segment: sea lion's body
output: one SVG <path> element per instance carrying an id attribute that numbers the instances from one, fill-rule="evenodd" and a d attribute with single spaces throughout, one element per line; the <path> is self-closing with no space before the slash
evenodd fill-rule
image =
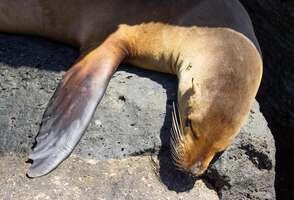
<path id="1" fill-rule="evenodd" d="M 192 170 L 196 174 L 201 174 L 207 167 L 214 154 L 226 148 L 237 133 L 248 114 L 260 82 L 262 71 L 262 64 L 259 47 L 248 15 L 238 0 L 186 0 L 172 1 L 152 0 L 148 1 L 128 0 L 79 0 L 51 1 L 47 0 L 9 1 L 0 0 L 0 32 L 36 35 L 75 45 L 81 49 L 81 55 L 76 64 L 67 73 L 51 101 L 47 110 L 44 115 L 43 124 L 36 140 L 37 144 L 30 158 L 35 161 L 29 173 L 30 176 L 39 176 L 49 172 L 68 156 L 80 138 L 91 118 L 96 106 L 103 95 L 111 76 L 120 62 L 127 62 L 143 68 L 175 74 L 179 77 L 179 90 L 178 94 L 179 110 L 179 117 L 176 132 L 186 132 L 181 134 L 177 133 L 172 142 L 174 157 L 178 166 L 186 170 Z"/>
<path id="2" fill-rule="evenodd" d="M 35 35 L 47 37 L 59 41 L 86 48 L 93 43 L 99 44 L 105 40 L 109 35 L 115 31 L 120 24 L 136 25 L 151 22 L 160 22 L 165 24 L 176 25 L 184 27 L 198 26 L 209 27 L 227 27 L 243 34 L 247 37 L 259 48 L 252 26 L 249 16 L 240 3 L 236 0 L 227 1 L 221 0 L 200 0 L 161 1 L 157 0 L 153 1 L 121 0 L 112 1 L 86 0 L 67 0 L 60 2 L 45 0 L 31 0 L 25 1 L 17 0 L 9 2 L 2 0 L 0 3 L 0 31 L 5 32 Z"/>

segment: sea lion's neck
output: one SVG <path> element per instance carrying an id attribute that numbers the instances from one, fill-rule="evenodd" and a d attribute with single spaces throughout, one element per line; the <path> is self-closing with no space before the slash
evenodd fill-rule
<path id="1" fill-rule="evenodd" d="M 145 69 L 162 72 L 178 75 L 182 68 L 190 63 L 182 55 L 184 48 L 183 44 L 188 37 L 190 30 L 195 28 L 182 28 L 184 27 L 166 25 L 161 23 L 148 23 L 134 26 L 121 25 L 122 33 L 126 36 L 129 46 L 129 55 L 125 62 L 138 66 Z"/>

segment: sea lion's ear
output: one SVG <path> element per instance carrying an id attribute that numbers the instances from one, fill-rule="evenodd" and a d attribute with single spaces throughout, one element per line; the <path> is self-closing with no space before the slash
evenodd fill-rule
<path id="1" fill-rule="evenodd" d="M 192 78 L 191 82 L 192 86 L 192 90 L 194 94 L 199 94 L 200 91 L 199 88 L 200 90 L 199 85 L 197 82 L 196 84 L 194 78 Z"/>
<path id="2" fill-rule="evenodd" d="M 193 93 L 196 93 L 196 89 L 194 83 L 194 79 L 193 77 L 191 81 Z"/>
<path id="3" fill-rule="evenodd" d="M 41 127 L 36 138 L 36 144 L 33 148 L 33 152 L 29 157 L 33 162 L 27 173 L 28 177 L 36 177 L 44 175 L 56 168 L 62 161 L 68 157 L 81 138 L 87 127 L 98 104 L 103 96 L 109 81 L 118 64 L 122 61 L 120 58 L 108 56 L 104 53 L 98 54 L 94 53 L 74 65 L 65 75 L 63 80 L 58 87 L 50 101 L 46 110 L 43 116 Z M 116 54 L 111 56 L 117 56 Z"/>

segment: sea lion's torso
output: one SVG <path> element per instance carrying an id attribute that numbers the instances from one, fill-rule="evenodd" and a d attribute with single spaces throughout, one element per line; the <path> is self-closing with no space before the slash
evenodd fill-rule
<path id="1" fill-rule="evenodd" d="M 135 25 L 152 22 L 158 22 L 185 27 L 197 26 L 208 27 L 224 27 L 229 28 L 241 33 L 250 39 L 259 50 L 259 46 L 255 36 L 249 16 L 240 3 L 236 0 L 189 0 L 171 1 L 153 0 L 149 1 L 143 0 L 121 0 L 111 1 L 89 0 L 66 0 L 62 1 L 34 0 L 23 1 L 19 0 L 11 1 L 2 1 L 0 3 L 0 31 L 5 32 L 16 32 L 22 34 L 28 34 L 44 36 L 59 41 L 68 43 L 86 48 L 90 45 L 96 45 L 100 43 L 110 34 L 115 31 L 120 24 Z"/>

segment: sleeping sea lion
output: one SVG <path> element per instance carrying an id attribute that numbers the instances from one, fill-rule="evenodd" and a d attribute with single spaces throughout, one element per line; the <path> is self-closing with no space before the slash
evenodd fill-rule
<path id="1" fill-rule="evenodd" d="M 192 172 L 195 176 L 203 173 L 216 153 L 226 149 L 238 132 L 249 112 L 259 86 L 262 74 L 262 60 L 260 50 L 249 16 L 238 0 L 183 0 L 175 1 L 153 0 L 66 0 L 62 1 L 50 0 L 18 0 L 10 1 L 0 0 L 0 32 L 34 35 L 40 36 L 70 44 L 80 48 L 81 54 L 75 63 L 65 75 L 51 99 L 45 112 L 32 154 L 28 157 L 34 161 L 27 173 L 29 177 L 36 177 L 44 175 L 50 172 L 69 156 L 85 131 L 96 108 L 104 94 L 110 79 L 120 63 L 129 63 L 142 68 L 168 73 L 176 74 L 179 80 L 178 95 L 178 105 L 174 106 L 171 142 L 171 150 L 175 165 L 182 170 Z"/>

